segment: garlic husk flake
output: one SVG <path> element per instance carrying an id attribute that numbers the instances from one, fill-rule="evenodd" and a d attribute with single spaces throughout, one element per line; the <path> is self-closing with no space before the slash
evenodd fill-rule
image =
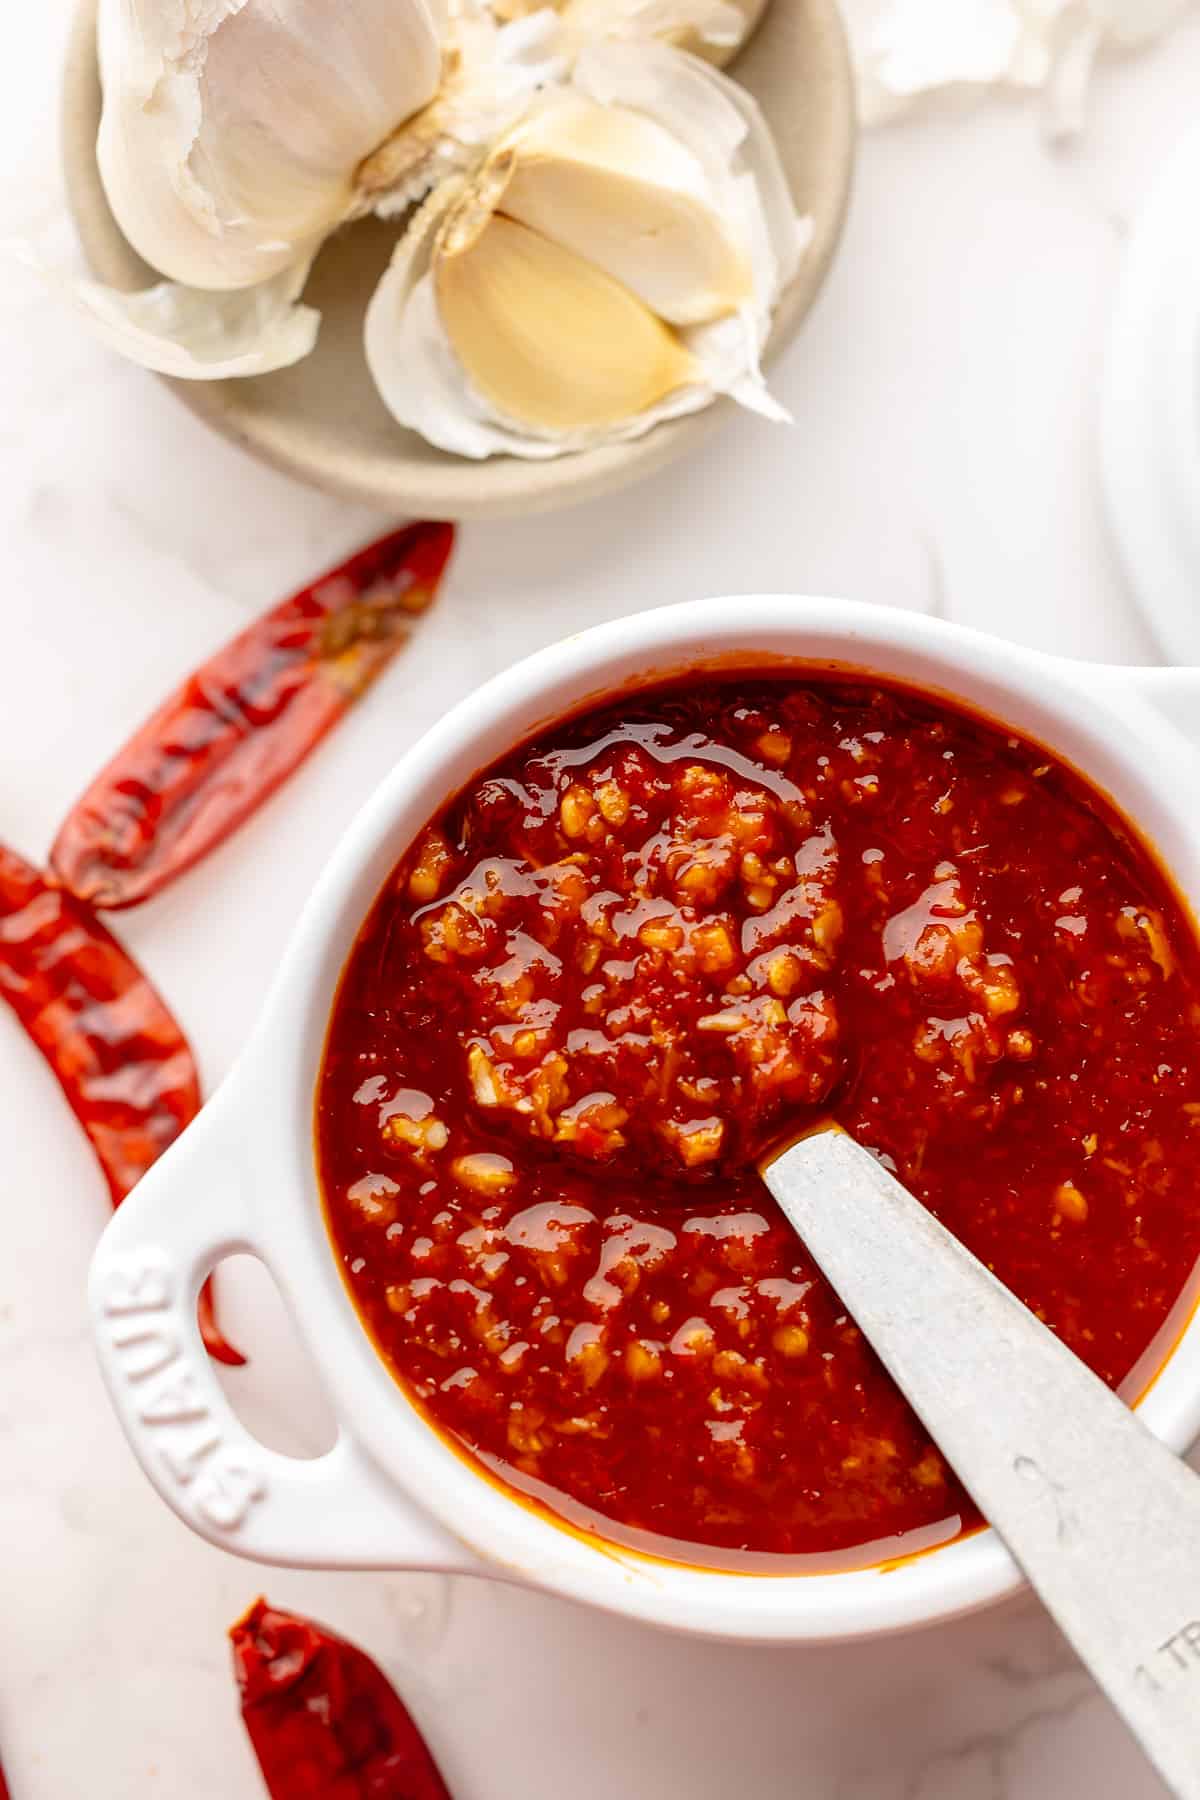
<path id="1" fill-rule="evenodd" d="M 705 63 L 664 45 L 611 42 L 589 47 L 576 61 L 566 94 L 540 98 L 473 182 L 459 176 L 436 189 L 401 242 L 368 310 L 367 358 L 382 396 L 397 419 L 444 449 L 475 458 L 502 452 L 537 459 L 641 436 L 659 421 L 698 410 L 723 392 L 771 418 L 787 418 L 766 392 L 758 362 L 781 287 L 793 274 L 806 239 L 806 223 L 797 219 L 772 139 L 752 100 Z M 523 377 L 505 381 L 497 369 L 505 354 L 522 364 L 536 344 L 549 301 L 520 300 L 534 267 L 526 256 L 520 281 L 472 304 L 469 342 L 459 343 L 466 307 L 453 305 L 448 318 L 438 300 L 446 291 L 442 262 L 488 234 L 493 216 L 507 218 L 506 194 L 516 183 L 519 205 L 533 214 L 519 176 L 522 137 L 543 150 L 548 139 L 563 152 L 549 126 L 563 107 L 582 103 L 631 110 L 674 137 L 671 167 L 688 181 L 669 183 L 668 211 L 677 223 L 704 191 L 708 248 L 664 259 L 651 276 L 632 268 L 623 249 L 613 270 L 601 266 L 618 238 L 607 215 L 595 229 L 596 256 L 589 256 L 586 210 L 565 205 L 569 228 L 556 212 L 566 187 L 540 196 L 540 236 L 570 251 L 645 307 L 644 289 L 670 305 L 662 290 L 673 268 L 680 317 L 696 308 L 697 268 L 704 273 L 703 322 L 674 326 L 652 306 L 659 332 L 639 331 L 639 369 L 643 405 L 627 411 L 631 390 L 622 389 L 619 404 L 605 404 L 601 388 L 619 381 L 607 344 L 601 349 L 563 313 L 555 325 L 559 380 L 576 389 L 573 407 L 553 414 L 531 404 Z M 613 197 L 608 163 L 601 156 L 586 173 L 602 215 Z M 737 270 L 715 316 L 711 244 L 721 245 L 715 266 Z M 637 242 L 636 182 L 623 168 L 618 185 L 631 201 L 625 219 L 632 241 Z M 487 277 L 482 259 L 450 278 Z M 491 327 L 486 370 L 481 359 L 481 320 Z M 664 331 L 674 353 L 651 356 L 651 335 L 662 349 Z M 654 261 L 653 235 L 640 246 L 646 267 Z M 646 214 L 662 217 L 663 197 L 656 193 Z"/>
<path id="2" fill-rule="evenodd" d="M 356 175 L 356 212 L 372 211 L 382 218 L 400 216 L 446 178 L 475 169 L 490 148 L 524 113 L 533 95 L 566 79 L 571 63 L 559 16 L 546 5 L 502 25 L 476 0 L 457 0 L 440 87 L 432 102 L 388 137 L 360 166 Z"/>
<path id="3" fill-rule="evenodd" d="M 299 362 L 312 351 L 319 333 L 320 313 L 298 302 L 309 271 L 303 263 L 251 288 L 229 293 L 213 293 L 166 282 L 128 294 L 53 268 L 27 243 L 10 241 L 3 248 L 34 273 L 50 293 L 74 306 L 92 336 L 136 365 L 180 380 L 209 380 L 260 375 Z"/>
<path id="4" fill-rule="evenodd" d="M 1070 135 L 1082 128 L 1087 88 L 1095 57 L 1107 47 L 1130 50 L 1166 30 L 1184 11 L 1189 0 L 854 0 L 845 8 L 857 68 L 860 118 L 868 125 L 882 124 L 943 98 L 954 99 L 996 88 L 1045 91 L 1045 125 L 1050 136 Z"/>
<path id="5" fill-rule="evenodd" d="M 98 145 L 99 166 L 109 201 L 125 237 L 154 269 L 184 286 L 222 290 L 253 287 L 311 259 L 320 243 L 354 208 L 357 167 L 399 124 L 434 98 L 441 75 L 446 0 L 201 0 L 99 0 L 99 49 L 104 101 Z"/>
<path id="6" fill-rule="evenodd" d="M 576 52 L 589 42 L 607 39 L 657 40 L 697 55 L 719 67 L 732 60 L 759 22 L 767 0 L 555 0 L 566 43 Z M 548 0 L 493 0 L 492 9 L 497 18 L 513 21 L 545 6 Z"/>

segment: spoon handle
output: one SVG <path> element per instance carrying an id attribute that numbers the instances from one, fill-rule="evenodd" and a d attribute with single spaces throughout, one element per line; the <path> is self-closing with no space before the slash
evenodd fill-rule
<path id="1" fill-rule="evenodd" d="M 1200 1800 L 1200 1480 L 870 1154 L 839 1129 L 804 1138 L 762 1171 L 770 1190 L 895 1379 L 1080 1656 L 1179 1800 Z"/>

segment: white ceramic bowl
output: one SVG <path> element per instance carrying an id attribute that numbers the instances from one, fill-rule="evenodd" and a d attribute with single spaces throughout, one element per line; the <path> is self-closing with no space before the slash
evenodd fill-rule
<path id="1" fill-rule="evenodd" d="M 322 1215 L 313 1157 L 313 1094 L 336 982 L 363 918 L 394 862 L 445 796 L 539 725 L 634 678 L 671 674 L 717 658 L 764 662 L 790 658 L 880 672 L 958 696 L 1044 742 L 1103 787 L 1157 847 L 1194 907 L 1200 900 L 1200 670 L 1132 670 L 1064 662 L 923 617 L 831 599 L 741 596 L 652 611 L 587 631 L 510 668 L 460 704 L 403 757 L 352 826 L 306 908 L 261 1022 L 231 1075 L 199 1117 L 114 1216 L 94 1260 L 90 1301 L 102 1368 L 133 1450 L 169 1505 L 208 1540 L 262 1561 L 314 1566 L 421 1568 L 484 1573 L 526 1583 L 665 1626 L 732 1640 L 790 1642 L 852 1637 L 948 1618 L 1013 1592 L 1021 1578 L 1003 1546 L 987 1531 L 888 1569 L 805 1576 L 738 1575 L 657 1562 L 561 1529 L 479 1474 L 422 1420 L 375 1351 L 343 1286 Z M 207 1271 L 233 1251 L 252 1251 L 269 1265 L 320 1370 L 341 1428 L 336 1448 L 315 1462 L 287 1459 L 254 1440 L 229 1408 L 202 1349 L 195 1321 L 195 1297 Z M 1193 1319 L 1141 1408 L 1146 1424 L 1179 1451 L 1200 1431 L 1200 1323 Z"/>

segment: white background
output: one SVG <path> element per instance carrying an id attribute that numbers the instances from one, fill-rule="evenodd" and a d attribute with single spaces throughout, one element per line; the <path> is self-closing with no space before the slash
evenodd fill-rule
<path id="1" fill-rule="evenodd" d="M 125 936 L 176 1005 L 212 1085 L 245 1037 L 292 917 L 358 801 L 427 721 L 500 664 L 582 623 L 682 597 L 757 589 L 836 592 L 945 614 L 1053 651 L 1126 661 L 1157 660 L 1120 578 L 1101 516 L 1092 452 L 1097 376 L 1123 236 L 1158 161 L 1190 120 L 1200 76 L 1200 18 L 1161 46 L 1102 75 L 1082 147 L 1048 152 L 1027 103 L 995 101 L 972 113 L 896 128 L 866 141 L 845 246 L 816 314 L 773 378 L 798 421 L 791 431 L 740 420 L 692 461 L 621 497 L 547 520 L 464 529 L 451 579 L 413 646 L 344 730 L 248 831 L 162 900 L 129 918 Z M 237 1721 L 223 1630 L 258 1592 L 326 1619 L 386 1662 L 426 1727 L 458 1800 L 1084 1800 L 1145 1800 L 1161 1792 L 1055 1633 L 1029 1602 L 904 1640 L 816 1651 L 733 1651 L 670 1638 L 481 1581 L 262 1572 L 205 1547 L 171 1517 L 136 1470 L 103 1399 L 84 1328 L 82 1290 L 89 1251 L 107 1212 L 101 1181 L 46 1072 L 8 1018 L 0 1020 L 0 1738 L 15 1800 L 252 1800 L 262 1792 Z M 156 382 L 84 342 L 72 322 L 15 274 L 0 277 L 0 518 L 0 836 L 37 859 L 79 788 L 163 691 L 248 617 L 388 522 L 300 490 L 207 435 Z M 61 212 L 54 114 L 68 0 L 7 7 L 8 48 L 0 62 L 0 231 L 51 231 Z M 312 1370 L 255 1275 L 239 1268 L 225 1284 L 227 1325 L 255 1360 L 235 1386 L 246 1415 L 283 1447 L 318 1448 L 327 1427 Z"/>

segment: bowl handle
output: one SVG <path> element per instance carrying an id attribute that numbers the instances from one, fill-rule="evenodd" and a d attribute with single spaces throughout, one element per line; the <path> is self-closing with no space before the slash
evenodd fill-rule
<path id="1" fill-rule="evenodd" d="M 1193 743 L 1200 747 L 1200 667 L 1139 667 L 1122 671 L 1127 684 L 1152 705 Z"/>
<path id="2" fill-rule="evenodd" d="M 312 1460 L 289 1457 L 267 1448 L 246 1429 L 225 1397 L 200 1337 L 196 1303 L 204 1279 L 224 1256 L 244 1251 L 269 1261 L 254 1229 L 245 1159 L 236 1159 L 237 1140 L 215 1129 L 219 1096 L 114 1213 L 94 1257 L 89 1282 L 89 1303 L 101 1370 L 123 1429 L 143 1469 L 168 1505 L 201 1536 L 232 1552 L 269 1563 L 317 1567 L 383 1568 L 475 1573 L 495 1572 L 397 1491 L 360 1446 L 343 1432 L 330 1452 Z"/>

